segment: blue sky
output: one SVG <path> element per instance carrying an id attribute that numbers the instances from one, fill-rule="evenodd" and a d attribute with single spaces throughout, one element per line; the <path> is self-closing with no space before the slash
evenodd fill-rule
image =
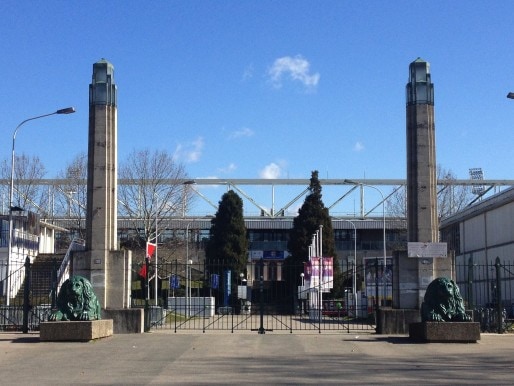
<path id="1" fill-rule="evenodd" d="M 312 170 L 319 170 L 320 178 L 406 178 L 405 120 L 405 91 L 409 63 L 420 57 L 430 62 L 435 91 L 437 161 L 444 169 L 451 169 L 458 178 L 468 178 L 468 168 L 482 167 L 486 179 L 513 179 L 514 101 L 506 98 L 507 93 L 514 90 L 514 1 L 266 1 L 19 1 L 3 0 L 0 5 L 3 21 L 0 27 L 0 66 L 3 76 L 0 97 L 0 124 L 5 139 L 0 147 L 0 159 L 9 158 L 11 133 L 22 119 L 72 105 L 77 109 L 77 114 L 44 118 L 24 127 L 16 139 L 16 151 L 40 156 L 48 171 L 47 178 L 53 178 L 78 152 L 87 151 L 88 93 L 93 63 L 104 57 L 114 65 L 118 96 L 118 139 L 120 163 L 133 149 L 154 148 L 173 153 L 193 178 L 309 178 Z"/>

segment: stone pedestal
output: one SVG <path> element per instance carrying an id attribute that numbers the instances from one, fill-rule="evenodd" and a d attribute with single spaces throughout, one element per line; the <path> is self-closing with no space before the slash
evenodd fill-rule
<path id="1" fill-rule="evenodd" d="M 108 337 L 113 335 L 113 319 L 101 319 L 103 320 L 83 321 L 68 321 L 46 322 L 40 323 L 40 341 L 88 341 L 101 338 Z"/>
<path id="2" fill-rule="evenodd" d="M 377 319 L 377 334 L 405 334 L 409 333 L 409 326 L 413 323 L 421 321 L 419 310 L 415 309 L 395 309 L 384 307 L 378 308 Z"/>
<path id="3" fill-rule="evenodd" d="M 480 338 L 480 324 L 476 322 L 421 322 L 419 323 L 413 323 L 409 325 L 409 335 L 410 339 L 421 342 L 440 343 L 476 343 Z"/>
<path id="4" fill-rule="evenodd" d="M 127 334 L 134 333 L 138 334 L 144 332 L 144 309 L 140 308 L 133 308 L 131 309 L 106 309 L 102 310 L 102 316 L 108 319 L 112 319 L 114 325 L 113 334 Z"/>

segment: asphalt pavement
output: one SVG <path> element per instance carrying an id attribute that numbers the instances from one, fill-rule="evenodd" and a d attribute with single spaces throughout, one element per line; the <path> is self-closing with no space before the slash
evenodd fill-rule
<path id="1" fill-rule="evenodd" d="M 477 343 L 414 343 L 406 336 L 393 336 L 339 332 L 335 333 L 292 333 L 218 332 L 196 333 L 158 331 L 142 334 L 117 335 L 89 342 L 39 342 L 39 333 L 0 333 L 0 385 L 162 385 L 167 384 L 190 385 L 290 385 L 311 384 L 320 385 L 337 384 L 370 385 L 374 384 L 443 385 L 514 384 L 514 335 L 483 334 Z"/>

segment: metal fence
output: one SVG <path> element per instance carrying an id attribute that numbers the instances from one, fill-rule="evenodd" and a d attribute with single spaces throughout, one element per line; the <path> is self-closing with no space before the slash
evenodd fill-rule
<path id="1" fill-rule="evenodd" d="M 471 258 L 466 262 L 456 266 L 457 285 L 468 309 L 472 309 L 474 313 L 474 320 L 480 322 L 482 332 L 495 332 L 502 333 L 512 329 L 514 318 L 514 263 L 510 261 L 502 261 L 497 257 L 494 262 L 482 264 L 476 264 Z"/>
<path id="2" fill-rule="evenodd" d="M 2 293 L 0 297 L 0 331 L 21 331 L 26 332 L 35 330 L 39 330 L 39 325 L 41 321 L 46 321 L 51 310 L 55 304 L 57 262 L 50 261 L 38 265 L 38 269 L 34 270 L 29 258 L 27 257 L 24 265 L 12 271 L 8 278 L 4 273 L 0 278 Z M 12 287 L 18 289 L 9 295 L 6 290 L 8 282 Z"/>
<path id="3" fill-rule="evenodd" d="M 375 263 L 375 276 L 369 266 L 344 266 L 340 279 L 344 285 L 344 295 L 333 299 L 330 294 L 301 285 L 300 279 L 287 281 L 288 270 L 303 272 L 303 267 L 278 267 L 257 261 L 248 265 L 245 275 L 226 275 L 222 265 L 217 270 L 202 263 L 185 264 L 178 261 L 159 264 L 156 269 L 154 264 L 134 264 L 131 298 L 132 307 L 145 307 L 145 328 L 180 330 L 225 330 L 231 332 L 250 330 L 259 332 L 278 331 L 375 331 L 375 315 L 377 307 L 383 304 L 389 305 L 393 290 L 380 282 L 380 267 Z M 470 261 L 456 266 L 457 283 L 467 308 L 474 310 L 474 320 L 481 323 L 481 331 L 502 333 L 512 329 L 514 318 L 514 263 L 502 261 L 498 257 L 493 263 L 477 264 Z M 46 321 L 56 302 L 58 262 L 54 261 L 40 262 L 35 267 L 27 258 L 25 265 L 12 272 L 9 281 L 20 288 L 7 302 L 5 269 L 0 270 L 0 330 L 19 331 L 38 330 L 40 322 Z M 352 284 L 355 275 L 357 279 L 355 293 Z"/>
<path id="4" fill-rule="evenodd" d="M 288 272 L 303 273 L 303 267 L 279 266 L 257 261 L 248 264 L 244 274 L 233 273 L 223 263 L 207 266 L 203 263 L 186 264 L 177 261 L 169 263 L 162 263 L 157 266 L 151 263 L 134 265 L 133 272 L 135 279 L 132 283 L 132 307 L 145 307 L 145 329 L 198 330 L 205 332 L 211 330 L 268 332 L 273 331 L 350 331 L 354 330 L 375 332 L 375 314 L 377 302 L 364 296 L 354 296 L 352 288 L 346 288 L 344 296 L 335 299 L 330 292 L 319 291 L 318 288 L 331 287 L 331 283 L 325 282 L 317 288 L 303 286 L 299 274 L 296 280 L 292 280 Z M 357 273 L 360 277 L 364 277 L 363 267 L 353 268 L 341 274 L 342 283 L 352 283 L 353 274 Z"/>

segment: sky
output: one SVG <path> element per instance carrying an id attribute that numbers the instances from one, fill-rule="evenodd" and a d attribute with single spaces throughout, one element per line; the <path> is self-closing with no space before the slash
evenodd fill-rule
<path id="1" fill-rule="evenodd" d="M 46 178 L 54 178 L 79 152 L 87 152 L 88 96 L 93 64 L 103 58 L 114 64 L 114 76 L 118 89 L 118 155 L 120 164 L 134 149 L 166 150 L 184 165 L 190 178 L 310 178 L 312 170 L 318 170 L 320 178 L 345 179 L 383 179 L 406 178 L 405 90 L 410 63 L 420 57 L 429 62 L 435 90 L 435 115 L 437 163 L 460 179 L 469 178 L 469 168 L 482 167 L 485 179 L 513 179 L 514 101 L 505 97 L 514 87 L 514 1 L 486 0 L 306 1 L 302 0 L 216 1 L 199 0 L 169 1 L 96 0 L 88 1 L 26 1 L 4 0 L 0 2 L 0 70 L 5 74 L 0 85 L 0 125 L 4 138 L 0 147 L 0 160 L 10 159 L 12 131 L 24 119 L 74 105 L 76 114 L 49 117 L 25 124 L 16 137 L 16 154 L 37 155 L 47 168 Z"/>

